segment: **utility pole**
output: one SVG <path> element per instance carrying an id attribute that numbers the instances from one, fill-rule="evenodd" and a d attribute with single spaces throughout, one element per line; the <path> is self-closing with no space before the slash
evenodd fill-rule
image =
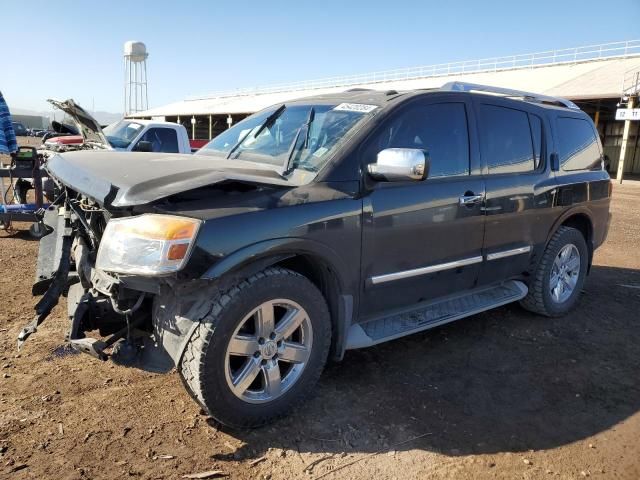
<path id="1" fill-rule="evenodd" d="M 624 166 L 624 162 L 626 154 L 629 134 L 631 122 L 631 115 L 629 115 L 629 118 L 625 120 L 621 149 L 620 154 L 617 171 L 617 182 L 621 184 L 623 180 Z M 630 96 L 627 105 L 627 110 L 632 111 L 634 104 L 634 97 Z"/>
<path id="2" fill-rule="evenodd" d="M 618 109 L 616 112 L 616 120 L 625 120 L 625 122 L 616 178 L 618 183 L 622 183 L 624 172 L 624 163 L 627 151 L 631 121 L 636 121 L 640 120 L 640 109 L 634 109 L 634 101 L 640 93 L 640 70 L 636 67 L 624 73 L 623 77 L 622 94 L 622 102 L 627 101 L 626 109 Z M 618 106 L 622 105 L 619 102 Z"/>

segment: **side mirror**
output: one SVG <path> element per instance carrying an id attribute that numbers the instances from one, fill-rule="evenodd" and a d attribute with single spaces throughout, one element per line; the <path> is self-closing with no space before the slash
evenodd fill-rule
<path id="1" fill-rule="evenodd" d="M 140 140 L 136 145 L 134 149 L 134 151 L 141 152 L 152 152 L 153 150 L 153 146 L 152 142 Z"/>
<path id="2" fill-rule="evenodd" d="M 382 150 L 378 153 L 376 162 L 368 165 L 368 172 L 370 176 L 379 181 L 420 181 L 427 178 L 429 169 L 429 159 L 428 154 L 425 150 L 405 148 L 390 148 Z"/>

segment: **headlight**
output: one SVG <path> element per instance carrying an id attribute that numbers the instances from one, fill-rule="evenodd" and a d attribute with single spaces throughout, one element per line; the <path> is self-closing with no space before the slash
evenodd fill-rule
<path id="1" fill-rule="evenodd" d="M 98 251 L 96 267 L 103 270 L 119 273 L 147 275 L 161 275 L 181 270 L 188 258 L 201 221 L 184 217 L 154 214 L 144 214 L 139 216 L 117 219 L 111 219 L 107 224 Z"/>

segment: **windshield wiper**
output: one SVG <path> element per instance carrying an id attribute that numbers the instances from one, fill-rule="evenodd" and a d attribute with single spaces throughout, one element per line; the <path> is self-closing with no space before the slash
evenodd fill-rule
<path id="1" fill-rule="evenodd" d="M 269 115 L 258 129 L 253 136 L 255 138 L 266 128 L 271 126 L 279 116 L 283 113 L 286 108 L 286 104 L 282 104 L 282 105 Z M 232 155 L 248 137 L 251 133 L 251 128 L 245 135 L 240 138 L 238 142 L 231 148 L 226 157 L 228 160 Z"/>
<path id="2" fill-rule="evenodd" d="M 315 116 L 315 110 L 312 106 L 308 114 L 307 118 L 305 122 L 298 130 L 289 148 L 287 157 L 287 161 L 284 167 L 282 174 L 283 176 L 287 176 L 293 171 L 295 167 L 291 166 L 291 161 L 293 157 L 296 150 L 296 146 L 303 130 L 305 131 L 305 140 L 303 144 L 303 148 L 307 148 L 308 144 L 310 130 L 310 126 L 314 120 Z"/>
<path id="3" fill-rule="evenodd" d="M 286 104 L 283 104 L 270 115 L 269 115 L 265 121 L 255 133 L 253 138 L 255 138 L 266 128 L 271 126 L 275 121 L 283 113 L 286 108 Z"/>

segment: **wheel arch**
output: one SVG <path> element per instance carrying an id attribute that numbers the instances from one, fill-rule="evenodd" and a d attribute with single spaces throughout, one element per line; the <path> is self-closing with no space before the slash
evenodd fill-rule
<path id="1" fill-rule="evenodd" d="M 594 226 L 592 216 L 587 208 L 574 208 L 567 211 L 557 219 L 547 237 L 545 244 L 545 249 L 553 236 L 560 227 L 563 226 L 574 228 L 581 232 L 585 240 L 589 254 L 588 265 L 588 269 L 590 270 L 592 262 L 594 248 L 593 245 L 593 238 Z"/>
<path id="2" fill-rule="evenodd" d="M 239 250 L 218 262 L 205 272 L 201 279 L 221 282 L 219 287 L 223 290 L 260 271 L 272 266 L 279 266 L 296 272 L 308 278 L 321 292 L 328 304 L 332 326 L 332 340 L 331 357 L 336 360 L 341 360 L 345 350 L 346 333 L 352 321 L 357 281 L 342 265 L 346 265 L 334 251 L 322 243 L 294 238 L 281 238 L 257 243 Z"/>

